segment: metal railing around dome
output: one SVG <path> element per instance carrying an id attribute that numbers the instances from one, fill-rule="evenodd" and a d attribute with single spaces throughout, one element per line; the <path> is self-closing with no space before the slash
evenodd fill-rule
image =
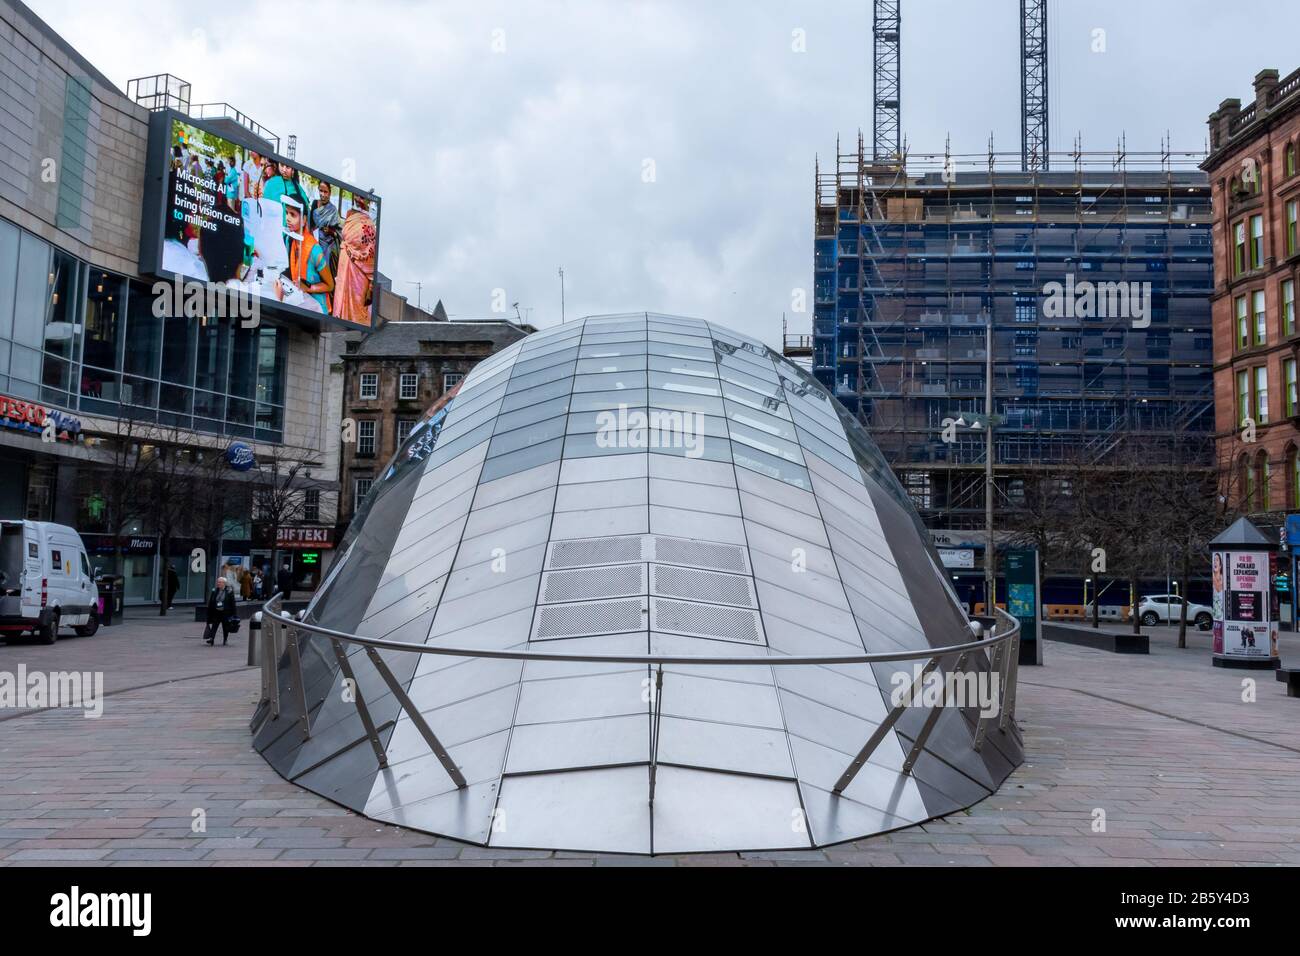
<path id="1" fill-rule="evenodd" d="M 280 720 L 283 694 L 292 695 L 300 716 L 296 717 L 303 740 L 311 738 L 310 717 L 302 666 L 302 634 L 323 637 L 349 686 L 356 711 L 381 769 L 388 766 L 387 753 L 343 645 L 360 646 L 397 703 L 459 789 L 469 785 L 433 729 L 378 651 L 496 660 L 605 664 L 643 664 L 653 671 L 650 705 L 649 800 L 654 801 L 665 665 L 721 667 L 754 666 L 786 667 L 925 662 L 906 693 L 893 695 L 896 701 L 837 780 L 832 792 L 841 795 L 910 706 L 915 707 L 930 675 L 955 656 L 949 674 L 972 673 L 965 668 L 972 655 L 985 655 L 989 674 L 996 674 L 997 705 L 991 714 L 980 711 L 972 741 L 973 750 L 980 751 L 994 722 L 1002 732 L 1014 722 L 1018 669 L 1020 623 L 999 607 L 992 636 L 957 645 L 896 652 L 811 656 L 788 655 L 727 657 L 657 654 L 582 654 L 529 650 L 463 648 L 392 641 L 355 635 L 311 624 L 282 610 L 282 595 L 276 594 L 262 607 L 260 645 L 256 651 L 261 670 L 261 698 L 249 728 L 254 734 L 268 721 Z M 929 711 L 904 760 L 902 772 L 910 775 L 944 708 L 960 705 L 952 700 L 955 684 L 943 679 L 939 702 L 928 706 Z M 279 678 L 285 672 L 284 689 Z"/>

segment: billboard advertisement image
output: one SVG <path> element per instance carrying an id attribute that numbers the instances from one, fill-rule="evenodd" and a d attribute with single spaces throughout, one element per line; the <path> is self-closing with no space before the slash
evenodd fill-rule
<path id="1" fill-rule="evenodd" d="M 379 224 L 379 202 L 373 195 L 309 172 L 283 158 L 246 147 L 173 114 L 168 114 L 161 239 L 154 262 L 142 261 L 142 269 L 205 283 L 215 283 L 315 318 L 329 318 L 360 327 L 371 326 Z"/>
<path id="2" fill-rule="evenodd" d="M 1270 604 L 1270 554 L 1266 552 L 1233 551 L 1215 551 L 1212 556 L 1212 583 L 1215 620 L 1214 653 L 1244 658 L 1276 656 L 1276 626 Z"/>

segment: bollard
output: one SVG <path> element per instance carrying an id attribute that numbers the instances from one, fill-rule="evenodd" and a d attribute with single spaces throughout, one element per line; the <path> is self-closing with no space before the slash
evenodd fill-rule
<path id="1" fill-rule="evenodd" d="M 255 666 L 259 663 L 261 647 L 262 612 L 258 611 L 253 614 L 249 622 L 247 659 L 246 666 Z"/>

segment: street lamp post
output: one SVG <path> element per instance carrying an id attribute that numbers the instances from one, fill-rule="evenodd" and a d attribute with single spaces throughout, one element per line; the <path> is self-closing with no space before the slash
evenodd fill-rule
<path id="1" fill-rule="evenodd" d="M 993 351 L 994 347 L 993 316 L 991 310 L 986 316 L 985 377 L 986 461 L 985 514 L 986 548 L 985 573 L 986 579 L 986 614 L 990 617 L 996 617 L 996 554 L 993 527 L 994 485 L 994 446 Z"/>
<path id="2" fill-rule="evenodd" d="M 986 542 L 985 565 L 985 613 L 991 616 L 996 605 L 996 549 L 994 531 L 994 458 L 995 454 L 994 427 L 1001 419 L 992 413 L 992 391 L 990 378 L 986 387 L 986 413 L 982 418 L 976 417 L 967 423 L 966 413 L 959 413 L 953 422 L 956 427 L 976 431 L 984 430 L 986 447 L 985 478 L 985 530 Z"/>

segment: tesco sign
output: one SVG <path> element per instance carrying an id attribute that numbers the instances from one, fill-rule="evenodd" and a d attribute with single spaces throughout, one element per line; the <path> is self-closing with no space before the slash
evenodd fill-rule
<path id="1" fill-rule="evenodd" d="M 82 425 L 79 419 L 67 413 L 44 406 L 38 403 L 0 394 L 0 426 L 37 434 L 42 433 L 48 421 L 54 426 L 56 439 L 71 442 L 82 432 Z"/>

